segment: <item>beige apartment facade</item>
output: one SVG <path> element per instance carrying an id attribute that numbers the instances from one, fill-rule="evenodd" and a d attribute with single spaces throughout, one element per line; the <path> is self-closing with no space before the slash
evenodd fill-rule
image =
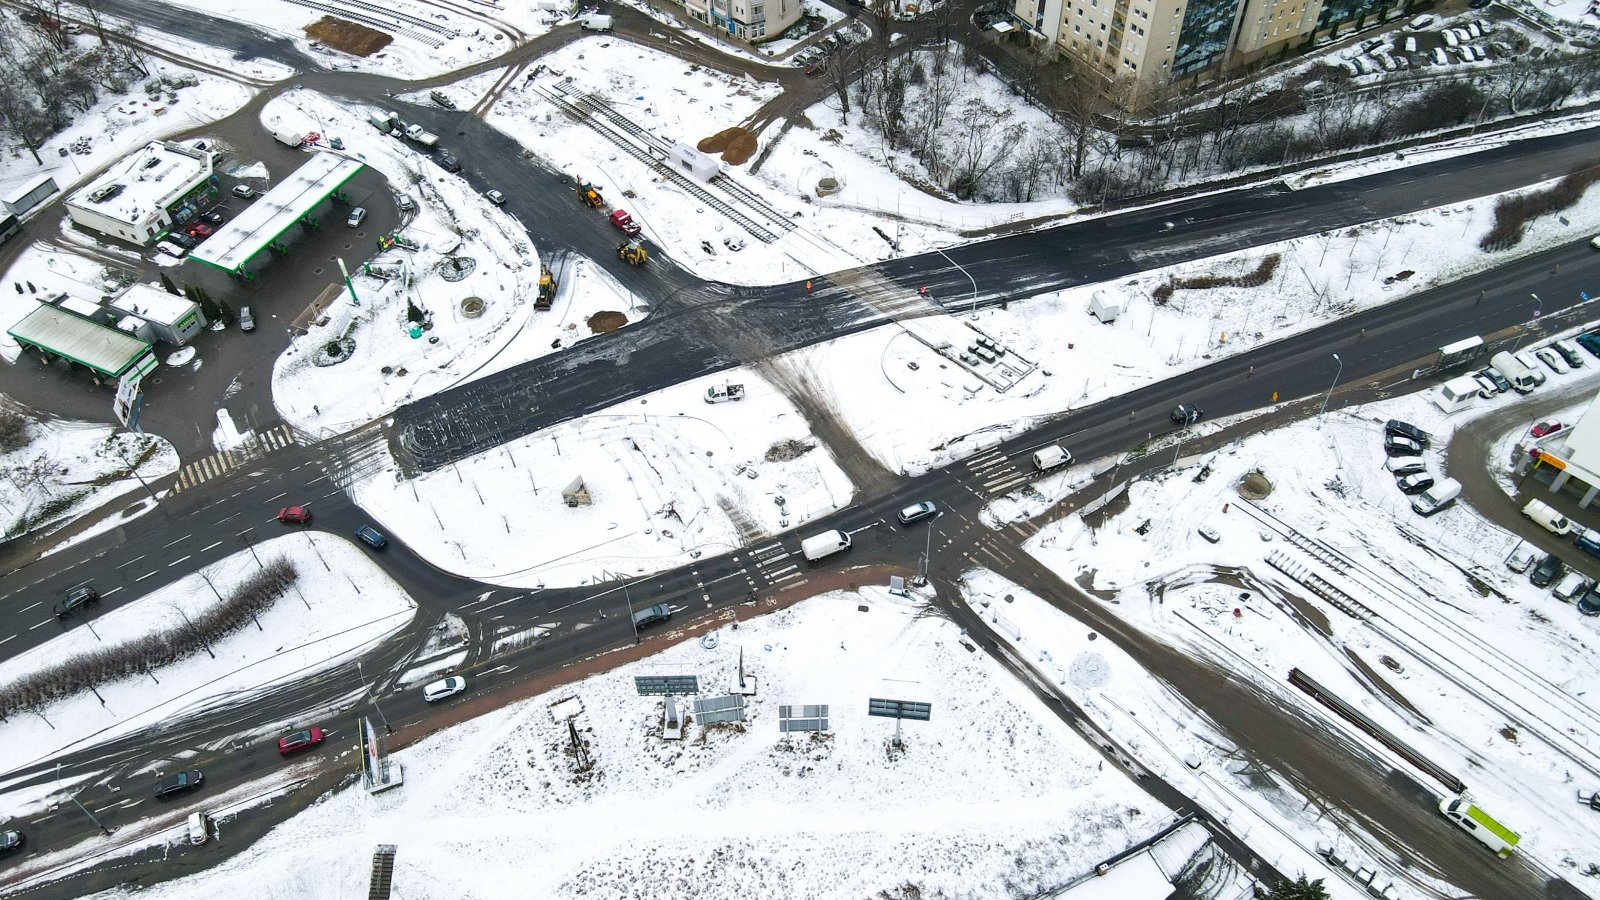
<path id="1" fill-rule="evenodd" d="M 683 0 L 685 10 L 691 17 L 736 39 L 752 43 L 758 43 L 776 38 L 801 19 L 803 11 L 802 0 Z"/>

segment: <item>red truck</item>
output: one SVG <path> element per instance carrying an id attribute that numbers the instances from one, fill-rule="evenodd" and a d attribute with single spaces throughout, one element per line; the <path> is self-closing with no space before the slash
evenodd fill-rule
<path id="1" fill-rule="evenodd" d="M 616 209 L 610 215 L 610 222 L 630 237 L 640 234 L 641 226 L 633 220 L 628 212 L 622 209 Z"/>

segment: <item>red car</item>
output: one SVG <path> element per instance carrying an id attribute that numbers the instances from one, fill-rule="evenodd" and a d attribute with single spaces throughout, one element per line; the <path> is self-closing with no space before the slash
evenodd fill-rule
<path id="1" fill-rule="evenodd" d="M 291 506 L 280 510 L 277 517 L 280 522 L 286 524 L 310 524 L 312 517 L 311 511 L 302 506 Z"/>
<path id="2" fill-rule="evenodd" d="M 323 741 L 325 736 L 323 730 L 317 727 L 311 728 L 282 737 L 278 742 L 278 751 L 281 755 L 286 756 L 320 745 Z"/>
<path id="3" fill-rule="evenodd" d="M 1539 438 L 1553 434 L 1563 429 L 1563 424 L 1556 420 L 1548 420 L 1537 423 L 1532 429 L 1532 436 Z"/>
<path id="4" fill-rule="evenodd" d="M 203 238 L 208 237 L 214 233 L 214 229 L 210 226 L 202 222 L 197 221 L 189 225 L 186 230 L 189 235 L 196 238 Z"/>

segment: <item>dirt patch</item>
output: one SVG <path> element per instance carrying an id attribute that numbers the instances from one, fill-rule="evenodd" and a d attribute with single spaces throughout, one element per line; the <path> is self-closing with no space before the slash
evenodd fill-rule
<path id="1" fill-rule="evenodd" d="M 594 314 L 586 321 L 593 334 L 602 334 L 614 332 L 627 324 L 627 319 L 624 313 L 613 311 L 602 311 Z"/>
<path id="2" fill-rule="evenodd" d="M 393 40 L 392 36 L 352 21 L 325 15 L 321 20 L 306 26 L 304 30 L 307 36 L 333 49 L 355 56 L 366 57 L 388 46 Z"/>
<path id="3" fill-rule="evenodd" d="M 696 149 L 709 154 L 721 154 L 725 162 L 731 165 L 741 165 L 748 161 L 757 149 L 757 138 L 744 128 L 733 126 L 699 142 Z"/>
<path id="4" fill-rule="evenodd" d="M 776 443 L 769 448 L 764 457 L 766 462 L 775 462 L 790 461 L 799 458 L 814 448 L 816 445 L 804 441 L 791 439 Z"/>

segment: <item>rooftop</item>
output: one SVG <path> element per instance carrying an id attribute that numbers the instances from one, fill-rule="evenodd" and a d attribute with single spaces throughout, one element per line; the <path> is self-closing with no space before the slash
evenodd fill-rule
<path id="1" fill-rule="evenodd" d="M 173 324 L 192 310 L 196 304 L 184 297 L 172 294 L 152 283 L 137 283 L 111 302 L 112 306 L 121 311 L 133 313 L 146 320 L 169 324 Z"/>
<path id="2" fill-rule="evenodd" d="M 232 272 L 237 272 L 363 168 L 365 164 L 331 152 L 322 151 L 313 154 L 309 161 L 272 188 L 219 229 L 191 254 L 189 258 Z"/>
<path id="3" fill-rule="evenodd" d="M 105 376 L 119 376 L 152 347 L 149 343 L 112 328 L 100 325 L 53 306 L 41 304 L 7 332 L 21 343 L 38 347 L 86 366 Z"/>
<path id="4" fill-rule="evenodd" d="M 128 223 L 140 223 L 167 202 L 173 195 L 200 180 L 210 171 L 207 153 L 178 143 L 155 141 L 111 166 L 106 172 L 72 195 L 67 203 Z"/>

